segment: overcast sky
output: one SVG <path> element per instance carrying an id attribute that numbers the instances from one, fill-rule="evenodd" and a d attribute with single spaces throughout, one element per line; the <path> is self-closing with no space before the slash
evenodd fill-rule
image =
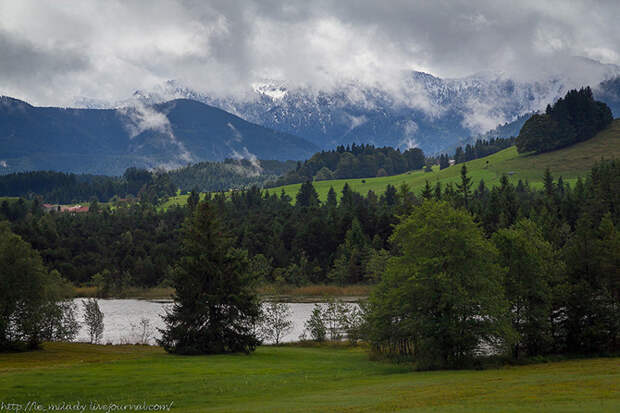
<path id="1" fill-rule="evenodd" d="M 440 77 L 464 77 L 483 70 L 497 71 L 518 79 L 536 79 L 558 74 L 582 82 L 595 82 L 607 69 L 583 58 L 606 64 L 620 65 L 620 1 L 529 0 L 509 1 L 391 1 L 387 0 L 281 1 L 264 0 L 258 1 L 116 1 L 58 0 L 50 1 L 0 0 L 0 94 L 18 97 L 39 105 L 69 105 L 80 97 L 116 100 L 127 98 L 135 89 L 149 89 L 169 79 L 176 79 L 193 88 L 214 93 L 236 92 L 261 79 L 278 79 L 298 84 L 327 88 L 344 79 L 354 79 L 369 83 L 390 84 L 406 70 L 424 71 Z"/>

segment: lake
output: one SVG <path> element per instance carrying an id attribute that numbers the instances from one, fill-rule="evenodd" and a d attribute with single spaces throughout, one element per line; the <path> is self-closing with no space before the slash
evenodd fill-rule
<path id="1" fill-rule="evenodd" d="M 104 330 L 102 344 L 110 343 L 115 344 L 133 344 L 141 342 L 144 330 L 140 320 L 148 320 L 149 324 L 147 330 L 148 342 L 153 345 L 160 336 L 158 328 L 165 328 L 161 316 L 165 313 L 165 308 L 173 304 L 168 301 L 155 301 L 132 299 L 98 299 L 98 304 L 104 316 Z M 282 342 L 292 342 L 298 340 L 304 329 L 304 323 L 310 316 L 314 303 L 288 303 L 291 308 L 293 326 L 292 331 L 283 338 Z M 81 329 L 75 341 L 86 342 L 90 341 L 85 325 Z M 78 321 L 83 322 L 82 299 L 75 299 L 78 311 Z"/>

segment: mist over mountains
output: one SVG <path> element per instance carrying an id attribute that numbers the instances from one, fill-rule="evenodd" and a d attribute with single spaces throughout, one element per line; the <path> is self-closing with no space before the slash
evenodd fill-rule
<path id="1" fill-rule="evenodd" d="M 222 96 L 192 89 L 176 81 L 169 81 L 150 91 L 137 91 L 128 99 L 118 102 L 79 98 L 76 102 L 77 109 L 32 106 L 25 102 L 6 97 L 0 99 L 0 173 L 46 169 L 70 172 L 120 174 L 129 166 L 170 169 L 201 161 L 231 158 L 291 160 L 307 159 L 316 151 L 354 142 L 405 149 L 418 146 L 428 154 L 454 151 L 454 147 L 482 138 L 515 136 L 529 115 L 545 108 L 575 86 L 575 82 L 557 77 L 550 77 L 543 81 L 517 81 L 501 74 L 485 73 L 458 79 L 443 79 L 421 72 L 412 72 L 397 88 L 349 81 L 326 91 L 307 86 L 289 86 L 285 82 L 269 81 L 254 83 L 247 93 Z M 596 98 L 608 104 L 617 117 L 620 112 L 620 71 L 616 66 L 606 65 L 606 80 L 592 86 Z"/>
<path id="2" fill-rule="evenodd" d="M 244 94 L 221 97 L 186 87 L 181 82 L 169 81 L 154 89 L 136 91 L 131 98 L 115 105 L 136 101 L 151 104 L 181 97 L 204 102 L 235 114 L 249 121 L 277 130 L 300 136 L 323 148 L 332 148 L 339 144 L 355 142 L 394 146 L 403 149 L 416 146 L 428 153 L 436 153 L 447 150 L 478 136 L 501 136 L 507 132 L 516 133 L 525 120 L 524 116 L 542 110 L 572 88 L 584 86 L 578 82 L 556 76 L 537 81 L 517 81 L 504 75 L 490 72 L 459 79 L 442 79 L 423 72 L 411 72 L 396 89 L 392 86 L 371 86 L 355 81 L 344 82 L 338 87 L 327 90 L 318 90 L 312 87 L 290 86 L 285 82 L 267 81 L 256 83 Z M 620 112 L 620 68 L 607 64 L 602 69 L 607 80 L 592 86 L 596 97 L 608 103 L 616 115 Z M 76 104 L 89 107 L 100 107 L 114 104 L 80 98 Z M 516 122 L 513 127 L 501 128 L 497 126 Z"/>
<path id="3" fill-rule="evenodd" d="M 7 97 L 0 97 L 0 174 L 28 170 L 50 170 L 98 174 L 121 175 L 128 166 L 170 169 L 205 160 L 222 160 L 226 158 L 267 159 L 305 159 L 318 150 L 317 146 L 301 138 L 253 124 L 220 109 L 193 100 L 179 99 L 153 105 L 139 103 L 117 109 L 73 109 L 49 107 L 36 107 L 22 101 Z"/>

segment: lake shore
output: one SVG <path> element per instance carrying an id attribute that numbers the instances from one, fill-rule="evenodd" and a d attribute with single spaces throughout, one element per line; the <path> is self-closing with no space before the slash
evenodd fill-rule
<path id="1" fill-rule="evenodd" d="M 257 292 L 265 301 L 308 303 L 320 301 L 331 298 L 337 298 L 347 302 L 357 302 L 365 300 L 369 295 L 372 289 L 373 285 L 352 285 L 344 286 L 320 284 L 315 284 L 303 286 L 268 284 L 263 284 L 257 288 Z M 171 287 L 163 287 L 145 288 L 129 287 L 116 294 L 110 294 L 105 298 L 125 298 L 149 300 L 168 300 L 172 298 L 175 290 Z M 74 286 L 74 297 L 79 298 L 98 297 L 97 287 L 91 286 Z"/>

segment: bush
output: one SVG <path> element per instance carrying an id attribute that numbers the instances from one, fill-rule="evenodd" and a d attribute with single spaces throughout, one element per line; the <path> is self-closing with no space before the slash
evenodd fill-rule
<path id="1" fill-rule="evenodd" d="M 321 342 L 325 341 L 327 334 L 327 329 L 325 324 L 323 320 L 322 311 L 320 304 L 315 304 L 310 317 L 304 324 L 306 332 L 309 332 L 310 336 L 313 340 L 317 342 Z"/>
<path id="2" fill-rule="evenodd" d="M 98 344 L 102 339 L 104 328 L 104 324 L 103 320 L 104 316 L 100 309 L 96 299 L 91 298 L 86 300 L 82 300 L 84 315 L 84 321 L 88 331 L 90 343 Z"/>
<path id="3" fill-rule="evenodd" d="M 272 342 L 277 345 L 280 344 L 281 339 L 292 330 L 293 324 L 291 320 L 292 312 L 290 307 L 287 303 L 268 302 L 263 304 L 260 331 L 261 338 Z"/>

